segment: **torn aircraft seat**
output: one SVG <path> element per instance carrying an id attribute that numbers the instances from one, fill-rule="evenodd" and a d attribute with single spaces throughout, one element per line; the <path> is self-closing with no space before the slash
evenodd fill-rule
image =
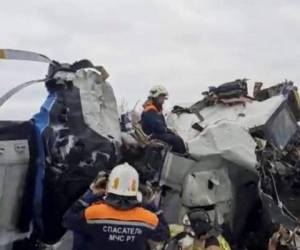
<path id="1" fill-rule="evenodd" d="M 37 235 L 46 243 L 52 244 L 60 239 L 66 230 L 61 225 L 62 216 L 72 203 L 84 192 L 100 170 L 112 168 L 120 156 L 119 149 L 121 142 L 121 134 L 115 97 L 112 88 L 104 79 L 99 71 L 87 60 L 83 60 L 70 65 L 57 63 L 50 65 L 48 77 L 46 84 L 49 94 L 39 113 L 34 116 L 33 120 L 35 124 L 38 143 L 37 173 L 34 204 L 35 218 L 34 222 Z"/>

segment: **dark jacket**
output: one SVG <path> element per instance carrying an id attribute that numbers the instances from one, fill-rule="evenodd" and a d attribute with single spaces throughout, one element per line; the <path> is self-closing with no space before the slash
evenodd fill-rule
<path id="1" fill-rule="evenodd" d="M 183 154 L 187 151 L 186 150 L 185 145 L 183 140 L 179 135 L 175 134 L 167 127 L 165 119 L 160 109 L 157 107 L 151 102 L 147 102 L 144 106 L 144 110 L 142 114 L 141 121 L 142 128 L 144 132 L 148 135 L 151 135 L 152 140 L 153 139 L 158 139 L 163 141 L 167 143 L 172 146 L 172 151 Z"/>
<path id="2" fill-rule="evenodd" d="M 73 231 L 79 240 L 75 240 L 74 243 L 73 249 L 98 250 L 113 250 L 117 249 L 128 250 L 141 250 L 146 249 L 146 243 L 148 238 L 154 241 L 164 241 L 168 239 L 169 235 L 169 231 L 168 226 L 162 214 L 158 212 L 155 206 L 149 206 L 153 211 L 141 207 L 137 207 L 127 210 L 119 210 L 107 204 L 103 201 L 89 205 L 91 194 L 90 190 L 70 208 L 66 213 L 63 220 L 63 223 L 65 227 Z"/>
<path id="3" fill-rule="evenodd" d="M 144 110 L 141 118 L 142 128 L 145 133 L 149 135 L 151 134 L 155 134 L 159 135 L 164 134 L 169 132 L 169 130 L 167 127 L 166 122 L 164 116 L 160 110 L 151 102 L 149 102 L 144 105 Z"/>

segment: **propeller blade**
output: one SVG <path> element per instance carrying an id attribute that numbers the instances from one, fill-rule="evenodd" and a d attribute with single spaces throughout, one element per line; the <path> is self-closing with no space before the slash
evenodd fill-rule
<path id="1" fill-rule="evenodd" d="M 2 96 L 0 98 L 0 107 L 9 99 L 18 92 L 23 89 L 36 83 L 46 82 L 44 81 L 47 79 L 40 79 L 38 80 L 34 80 L 23 83 L 13 88 L 6 93 Z"/>
<path id="2" fill-rule="evenodd" d="M 32 61 L 39 62 L 50 63 L 53 61 L 46 56 L 38 53 L 37 53 L 29 51 L 18 50 L 8 49 L 0 49 L 0 59 L 20 60 Z"/>

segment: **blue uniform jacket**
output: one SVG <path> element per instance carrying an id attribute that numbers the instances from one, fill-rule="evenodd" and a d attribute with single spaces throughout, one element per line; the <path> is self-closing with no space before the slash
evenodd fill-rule
<path id="1" fill-rule="evenodd" d="M 162 113 L 158 111 L 158 109 L 152 104 L 146 105 L 141 117 L 142 128 L 145 133 L 149 135 L 152 134 L 161 135 L 169 132 L 169 128 L 168 130 L 165 120 L 165 119 Z"/>
<path id="2" fill-rule="evenodd" d="M 117 249 L 128 250 L 142 250 L 147 249 L 146 239 L 150 239 L 154 241 L 164 241 L 168 239 L 169 235 L 169 231 L 168 226 L 161 212 L 153 205 L 148 205 L 144 208 L 139 206 L 129 210 L 121 210 L 114 208 L 102 201 L 89 205 L 96 197 L 89 190 L 83 197 L 73 204 L 64 216 L 63 223 L 65 227 L 73 231 L 82 240 L 75 242 L 77 245 L 73 246 L 73 249 L 98 250 L 113 250 Z"/>

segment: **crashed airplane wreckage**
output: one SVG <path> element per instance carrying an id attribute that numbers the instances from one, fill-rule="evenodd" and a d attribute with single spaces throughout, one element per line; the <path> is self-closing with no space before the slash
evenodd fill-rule
<path id="1" fill-rule="evenodd" d="M 73 64 L 62 64 L 36 53 L 12 50 L 0 50 L 0 58 L 35 61 L 49 63 L 49 70 L 45 79 L 23 83 L 0 98 L 0 106 L 15 93 L 23 88 L 35 83 L 44 82 L 49 94 L 40 111 L 29 121 L 18 122 L 0 121 L 0 192 L 0 248 L 9 249 L 41 249 L 39 245 L 57 243 L 66 231 L 61 225 L 62 216 L 69 206 L 84 192 L 100 170 L 109 171 L 117 162 L 128 161 L 139 171 L 143 184 L 152 183 L 152 190 L 143 188 L 144 196 L 152 200 L 153 192 L 157 201 L 165 212 L 169 223 L 181 223 L 182 216 L 188 210 L 199 207 L 207 211 L 215 225 L 221 228 L 235 249 L 265 249 L 265 244 L 275 224 L 282 224 L 294 234 L 298 228 L 296 218 L 299 214 L 299 202 L 296 198 L 299 187 L 299 169 L 286 159 L 288 155 L 287 149 L 292 137 L 297 133 L 297 123 L 299 119 L 300 107 L 297 93 L 289 83 L 256 92 L 255 99 L 247 97 L 247 81 L 239 80 L 210 89 L 202 100 L 188 108 L 176 107 L 168 117 L 168 122 L 186 141 L 190 153 L 183 155 L 173 153 L 169 145 L 156 141 L 151 141 L 135 123 L 133 130 L 126 131 L 126 125 L 121 133 L 115 96 L 111 87 L 106 81 L 108 75 L 102 67 L 95 66 L 87 60 L 78 61 Z"/>
<path id="2" fill-rule="evenodd" d="M 204 99 L 188 108 L 175 107 L 167 122 L 186 140 L 189 151 L 189 157 L 181 157 L 170 152 L 167 154 L 160 180 L 161 184 L 170 188 L 163 200 L 163 207 L 167 215 L 171 216 L 170 220 L 178 220 L 189 209 L 199 207 L 206 209 L 217 226 L 221 224 L 225 234 L 238 249 L 266 249 L 266 236 L 270 234 L 276 224 L 282 224 L 293 232 L 298 230 L 297 218 L 300 214 L 300 201 L 299 197 L 300 185 L 300 170 L 298 166 L 288 161 L 290 153 L 287 149 L 291 140 L 298 132 L 298 124 L 300 110 L 298 93 L 290 82 L 283 83 L 257 92 L 255 97 L 261 101 L 248 97 L 247 84 L 245 80 L 237 80 L 230 83 L 224 84 L 205 93 Z"/>
<path id="3" fill-rule="evenodd" d="M 115 96 L 111 86 L 105 81 L 108 75 L 102 67 L 95 67 L 88 60 L 83 60 L 70 64 L 61 64 L 38 54 L 28 52 L 11 50 L 5 50 L 0 53 L 5 59 L 18 59 L 45 62 L 49 63 L 49 70 L 44 82 L 49 94 L 40 111 L 29 121 L 20 122 L 4 121 L 0 122 L 1 163 L 0 174 L 1 199 L 0 204 L 0 245 L 8 244 L 20 238 L 24 238 L 24 233 L 31 232 L 30 239 L 26 242 L 21 241 L 14 244 L 18 249 L 32 249 L 41 242 L 52 244 L 60 240 L 66 230 L 61 225 L 62 216 L 66 210 L 89 186 L 100 170 L 107 170 L 114 166 L 120 157 L 121 134 Z M 23 84 L 13 89 L 0 99 L 1 104 L 19 90 L 40 80 Z"/>

